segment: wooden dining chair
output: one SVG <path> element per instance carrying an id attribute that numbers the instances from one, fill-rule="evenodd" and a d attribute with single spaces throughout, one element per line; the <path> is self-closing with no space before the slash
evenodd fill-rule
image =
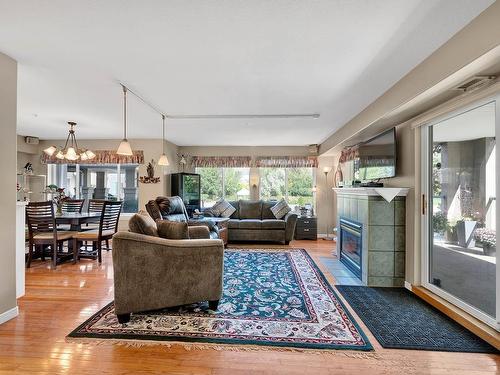
<path id="1" fill-rule="evenodd" d="M 63 213 L 81 213 L 85 200 L 83 199 L 69 199 L 64 201 L 63 201 L 61 209 Z"/>
<path id="2" fill-rule="evenodd" d="M 88 213 L 101 213 L 105 201 L 107 200 L 101 199 L 90 199 L 89 202 L 87 210 Z M 99 225 L 99 223 L 87 223 L 86 225 L 87 229 L 98 229 Z M 106 246 L 105 248 L 108 252 L 110 250 L 109 241 L 110 240 L 106 240 Z"/>
<path id="3" fill-rule="evenodd" d="M 93 247 L 96 249 L 98 262 L 102 263 L 102 241 L 109 241 L 117 231 L 118 227 L 119 219 L 123 203 L 120 201 L 105 201 L 102 207 L 101 216 L 98 229 L 94 229 L 78 232 L 73 235 L 73 249 L 79 249 L 82 242 L 88 241 L 93 243 Z M 76 259 L 78 259 L 78 251 L 76 251 Z"/>
<path id="4" fill-rule="evenodd" d="M 52 265 L 56 269 L 58 257 L 58 249 L 62 248 L 63 242 L 70 240 L 75 232 L 65 231 L 58 231 L 56 224 L 54 212 L 54 207 L 51 201 L 45 202 L 30 202 L 26 207 L 26 215 L 28 227 L 28 232 L 29 252 L 26 267 L 30 267 L 35 247 L 39 245 L 42 247 L 41 254 L 42 261 L 44 258 L 44 246 L 50 245 L 52 253 Z M 72 258 L 76 259 L 74 253 Z"/>

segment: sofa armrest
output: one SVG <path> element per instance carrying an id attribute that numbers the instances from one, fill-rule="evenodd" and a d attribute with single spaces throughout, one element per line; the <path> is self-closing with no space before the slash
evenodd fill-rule
<path id="1" fill-rule="evenodd" d="M 113 236 L 113 259 L 115 306 L 116 314 L 124 314 L 192 303 L 207 300 L 219 300 L 222 294 L 222 284 L 224 249 L 223 242 L 217 239 L 173 240 L 127 232 L 119 232 Z"/>
<path id="2" fill-rule="evenodd" d="M 188 226 L 188 230 L 190 239 L 210 239 L 210 235 L 209 230 L 207 226 Z"/>
<path id="3" fill-rule="evenodd" d="M 297 214 L 290 212 L 284 217 L 284 219 L 286 224 L 285 233 L 285 240 L 287 243 L 293 240 L 295 231 L 296 224 L 298 216 Z"/>

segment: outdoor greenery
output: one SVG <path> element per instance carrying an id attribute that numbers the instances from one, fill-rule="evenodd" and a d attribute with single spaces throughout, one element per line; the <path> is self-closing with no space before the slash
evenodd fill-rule
<path id="1" fill-rule="evenodd" d="M 264 200 L 278 200 L 287 196 L 286 187 L 288 185 L 288 203 L 293 206 L 297 205 L 301 206 L 313 203 L 312 187 L 314 186 L 312 168 L 260 168 L 260 197 Z M 203 204 L 207 208 L 223 197 L 228 200 L 249 199 L 249 168 L 197 168 L 196 172 L 200 174 L 201 178 L 201 196 Z"/>
<path id="2" fill-rule="evenodd" d="M 249 172 L 248 168 L 197 168 L 196 172 L 200 174 L 201 182 L 201 198 L 204 206 L 208 207 L 212 205 L 223 197 L 228 200 L 247 199 L 249 198 Z M 239 193 L 247 193 L 245 194 L 237 195 Z"/>

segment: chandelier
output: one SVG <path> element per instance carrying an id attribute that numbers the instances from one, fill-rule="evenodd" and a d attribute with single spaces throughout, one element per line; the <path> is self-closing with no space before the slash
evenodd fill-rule
<path id="1" fill-rule="evenodd" d="M 58 150 L 56 146 L 51 146 L 43 150 L 46 155 L 52 156 L 55 154 L 56 159 L 65 159 L 71 161 L 75 161 L 79 159 L 83 161 L 88 160 L 95 158 L 95 153 L 90 150 L 86 149 L 79 149 L 76 138 L 74 128 L 76 126 L 76 122 L 68 122 L 69 126 L 70 126 L 69 133 L 66 140 L 64 148 Z"/>

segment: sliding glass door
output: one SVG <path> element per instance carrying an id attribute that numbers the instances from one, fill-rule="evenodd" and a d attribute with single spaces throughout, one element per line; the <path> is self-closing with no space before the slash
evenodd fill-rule
<path id="1" fill-rule="evenodd" d="M 424 256 L 423 285 L 440 296 L 457 305 L 478 318 L 498 329 L 498 299 L 497 224 L 498 217 L 496 206 L 498 183 L 496 136 L 499 126 L 498 112 L 499 102 L 493 98 L 439 119 L 423 129 L 423 166 L 424 170 L 423 197 L 426 209 L 423 213 L 424 237 Z"/>

